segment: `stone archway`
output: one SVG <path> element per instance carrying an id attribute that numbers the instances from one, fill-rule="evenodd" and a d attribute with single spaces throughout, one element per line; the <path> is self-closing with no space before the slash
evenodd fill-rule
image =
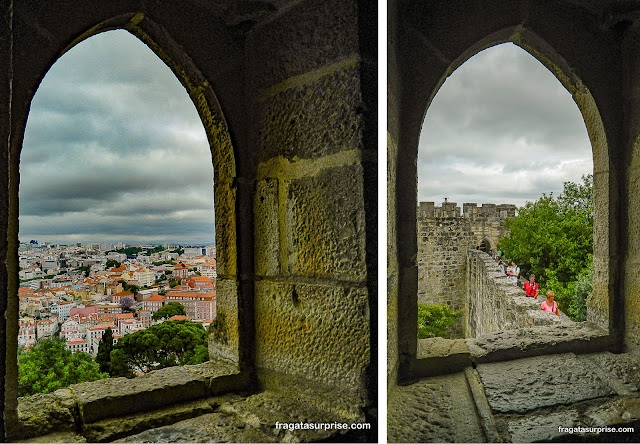
<path id="1" fill-rule="evenodd" d="M 495 247 L 491 241 L 490 239 L 485 237 L 480 242 L 478 246 L 479 246 L 480 250 L 486 253 L 490 251 L 495 251 Z"/>
<path id="2" fill-rule="evenodd" d="M 416 335 L 414 326 L 402 321 L 415 318 L 414 300 L 417 277 L 417 247 L 409 233 L 416 232 L 416 170 L 417 142 L 426 110 L 447 76 L 474 54 L 495 44 L 511 41 L 531 54 L 550 70 L 572 95 L 585 120 L 594 155 L 594 172 L 603 179 L 596 186 L 596 206 L 602 209 L 595 230 L 596 255 L 608 273 L 600 276 L 601 281 L 590 305 L 590 319 L 610 329 L 616 329 L 609 316 L 613 294 L 609 284 L 615 273 L 615 264 L 609 260 L 612 244 L 608 241 L 616 236 L 609 223 L 619 211 L 616 200 L 609 200 L 616 182 L 608 161 L 610 144 L 605 135 L 605 125 L 593 95 L 571 65 L 577 59 L 567 60 L 562 56 L 589 53 L 587 46 L 567 48 L 559 32 L 539 28 L 534 24 L 528 25 L 520 10 L 479 10 L 467 1 L 467 7 L 483 19 L 472 23 L 460 22 L 465 30 L 465 38 L 458 39 L 459 28 L 449 26 L 441 27 L 432 19 L 439 16 L 438 23 L 458 23 L 458 19 L 447 6 L 427 4 L 408 1 L 397 3 L 397 15 L 402 18 L 402 27 L 394 30 L 400 38 L 390 47 L 392 69 L 390 79 L 390 114 L 396 118 L 390 128 L 388 148 L 391 168 L 389 183 L 390 193 L 389 207 L 393 210 L 389 233 L 404 233 L 391 241 L 392 258 L 398 261 L 388 268 L 392 277 L 397 270 L 396 278 L 389 279 L 398 285 L 390 289 L 390 297 L 398 302 L 389 304 L 396 322 L 388 327 L 398 335 L 391 334 L 389 347 L 397 357 L 398 376 L 409 374 L 415 365 Z M 575 19 L 565 11 L 553 20 L 570 22 Z M 540 14 L 548 14 L 544 7 L 540 7 Z M 402 82 L 393 83 L 401 74 Z M 606 46 L 600 45 L 604 55 Z M 426 91 L 421 96 L 416 91 Z M 608 130 L 615 131 L 611 125 Z"/>

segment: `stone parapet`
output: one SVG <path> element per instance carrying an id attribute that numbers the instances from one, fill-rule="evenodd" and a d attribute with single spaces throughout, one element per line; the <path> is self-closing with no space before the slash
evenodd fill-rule
<path id="1" fill-rule="evenodd" d="M 559 316 L 543 311 L 540 306 L 543 300 L 541 296 L 537 299 L 526 297 L 524 291 L 518 286 L 513 285 L 499 269 L 497 263 L 488 255 L 479 251 L 468 251 L 467 280 L 466 286 L 468 306 L 466 331 L 468 337 L 475 337 L 496 332 L 536 326 L 553 325 L 573 322 L 562 312 Z"/>

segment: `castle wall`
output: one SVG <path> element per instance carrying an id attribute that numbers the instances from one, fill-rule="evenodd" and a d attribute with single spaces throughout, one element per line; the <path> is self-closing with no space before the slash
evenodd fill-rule
<path id="1" fill-rule="evenodd" d="M 513 217 L 515 213 L 515 205 L 503 205 L 485 204 L 478 208 L 476 204 L 465 203 L 463 215 L 455 202 L 445 202 L 439 207 L 434 206 L 433 202 L 421 202 L 418 213 L 417 241 L 418 245 L 417 263 L 418 269 L 418 304 L 448 304 L 454 311 L 468 312 L 466 286 L 467 264 L 467 252 L 474 249 L 485 239 L 489 239 L 493 249 L 505 233 L 504 226 L 505 217 Z M 462 317 L 459 323 L 452 327 L 452 337 L 464 337 L 467 323 Z"/>
<path id="2" fill-rule="evenodd" d="M 446 304 L 456 311 L 466 312 L 466 304 L 465 291 L 467 250 L 475 245 L 469 222 L 462 218 L 452 218 L 428 217 L 420 220 L 418 224 L 418 304 Z M 464 323 L 462 318 L 458 324 L 452 328 L 453 337 L 464 337 Z"/>
<path id="3" fill-rule="evenodd" d="M 210 358 L 231 362 L 252 377 L 251 386 L 291 393 L 325 409 L 354 416 L 377 402 L 377 143 L 377 39 L 375 3 L 353 0 L 263 2 L 249 5 L 228 0 L 212 4 L 197 1 L 187 7 L 170 2 L 56 0 L 12 3 L 8 11 L 0 5 L 3 20 L 14 28 L 0 30 L 0 43 L 11 39 L 11 45 L 0 45 L 0 56 L 7 62 L 13 58 L 13 72 L 8 83 L 12 91 L 0 90 L 4 112 L 0 127 L 5 142 L 0 157 L 2 200 L 0 204 L 0 256 L 9 258 L 0 262 L 0 352 L 7 357 L 2 381 L 7 381 L 5 416 L 16 415 L 17 369 L 16 365 L 18 180 L 19 156 L 30 100 L 43 76 L 60 55 L 75 43 L 107 29 L 125 28 L 143 40 L 172 69 L 190 95 L 200 115 L 211 146 L 215 178 L 214 182 L 218 279 L 218 317 L 210 329 Z"/>
<path id="4" fill-rule="evenodd" d="M 475 337 L 490 333 L 542 325 L 554 325 L 573 322 L 563 313 L 559 317 L 551 313 L 543 311 L 540 306 L 544 298 L 539 296 L 537 300 L 526 296 L 523 290 L 509 282 L 506 277 L 499 269 L 495 261 L 483 252 L 469 250 L 468 255 L 465 295 L 468 310 L 465 314 L 467 337 Z"/>

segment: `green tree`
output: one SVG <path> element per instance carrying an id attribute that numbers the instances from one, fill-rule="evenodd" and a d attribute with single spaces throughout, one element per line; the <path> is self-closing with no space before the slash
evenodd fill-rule
<path id="1" fill-rule="evenodd" d="M 132 377 L 139 373 L 146 373 L 152 370 L 173 366 L 202 363 L 208 359 L 207 344 L 207 333 L 200 323 L 182 320 L 180 321 L 169 321 L 154 325 L 145 330 L 126 335 L 118 341 L 111 353 L 111 362 L 110 367 L 112 376 L 121 376 Z"/>
<path id="2" fill-rule="evenodd" d="M 101 373 L 98 364 L 91 355 L 81 352 L 73 353 L 65 349 L 65 342 L 60 339 L 47 339 L 41 341 L 27 351 L 19 348 L 18 357 L 18 396 L 29 396 L 36 393 L 49 393 L 72 384 L 97 380 L 108 377 L 107 373 Z"/>
<path id="3" fill-rule="evenodd" d="M 96 358 L 96 362 L 98 363 L 100 371 L 109 373 L 110 367 L 110 354 L 113 349 L 113 333 L 111 328 L 107 328 L 104 333 L 99 343 L 98 350 Z"/>
<path id="4" fill-rule="evenodd" d="M 121 266 L 121 263 L 115 260 L 111 259 L 109 259 L 106 264 L 106 268 L 116 268 Z"/>
<path id="5" fill-rule="evenodd" d="M 173 316 L 178 315 L 187 315 L 183 305 L 177 302 L 169 302 L 156 311 L 152 316 L 154 320 L 158 320 L 163 318 L 167 319 Z"/>
<path id="6" fill-rule="evenodd" d="M 418 338 L 422 339 L 434 337 L 449 337 L 449 328 L 455 323 L 457 318 L 461 316 L 462 312 L 452 311 L 449 305 L 445 304 L 436 305 L 424 304 L 418 304 Z"/>
<path id="7" fill-rule="evenodd" d="M 576 284 L 579 276 L 585 274 L 592 265 L 591 260 L 593 252 L 593 175 L 582 176 L 582 183 L 565 182 L 563 192 L 559 197 L 544 194 L 537 202 L 527 202 L 525 206 L 519 209 L 517 216 L 505 221 L 505 228 L 511 232 L 499 242 L 499 246 L 505 253 L 505 257 L 511 258 L 519 264 L 523 277 L 532 273 L 536 275 L 542 294 L 551 288 L 556 294 L 556 300 L 561 310 L 568 314 L 573 313 L 572 319 L 578 320 L 578 301 L 573 300 L 576 296 Z M 573 303 L 575 310 L 569 310 Z"/>

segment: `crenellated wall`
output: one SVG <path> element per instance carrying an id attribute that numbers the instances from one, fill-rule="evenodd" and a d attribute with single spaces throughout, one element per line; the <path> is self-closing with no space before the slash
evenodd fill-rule
<path id="1" fill-rule="evenodd" d="M 469 311 L 466 292 L 467 250 L 473 250 L 484 242 L 494 248 L 505 233 L 504 226 L 505 218 L 515 216 L 515 206 L 507 204 L 498 205 L 492 204 L 485 204 L 479 207 L 474 203 L 465 203 L 463 215 L 455 202 L 444 202 L 441 207 L 436 207 L 433 202 L 421 202 L 418 212 L 417 235 L 418 252 L 417 256 L 418 278 L 418 304 L 448 304 L 453 310 L 465 313 Z M 466 322 L 462 319 L 451 329 L 452 337 L 464 337 Z"/>

